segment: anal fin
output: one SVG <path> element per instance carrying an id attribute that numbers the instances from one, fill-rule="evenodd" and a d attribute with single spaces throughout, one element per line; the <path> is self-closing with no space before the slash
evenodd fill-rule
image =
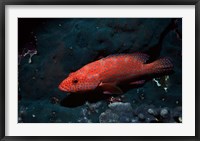
<path id="1" fill-rule="evenodd" d="M 103 91 L 103 94 L 122 94 L 123 92 L 121 89 L 114 84 L 110 83 L 100 83 L 100 85 L 99 85 Z"/>
<path id="2" fill-rule="evenodd" d="M 134 81 L 128 84 L 133 85 L 141 85 L 145 83 L 145 80 L 137 80 L 139 81 Z"/>

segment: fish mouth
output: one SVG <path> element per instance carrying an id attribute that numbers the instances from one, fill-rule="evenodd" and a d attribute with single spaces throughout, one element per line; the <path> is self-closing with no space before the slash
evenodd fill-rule
<path id="1" fill-rule="evenodd" d="M 58 88 L 62 91 L 68 92 L 67 91 L 67 89 L 62 86 L 64 85 L 60 84 Z"/>

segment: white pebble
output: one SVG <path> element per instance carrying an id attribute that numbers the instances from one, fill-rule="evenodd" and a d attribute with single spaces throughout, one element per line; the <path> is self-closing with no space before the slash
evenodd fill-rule
<path id="1" fill-rule="evenodd" d="M 153 115 L 154 114 L 154 110 L 150 108 L 149 110 L 148 108 L 148 113 Z"/>
<path id="2" fill-rule="evenodd" d="M 180 117 L 178 118 L 179 122 L 183 123 L 182 122 L 182 117 Z"/>
<path id="3" fill-rule="evenodd" d="M 156 82 L 157 86 L 160 87 L 161 85 L 159 82 L 159 81 L 154 78 L 153 81 Z"/>

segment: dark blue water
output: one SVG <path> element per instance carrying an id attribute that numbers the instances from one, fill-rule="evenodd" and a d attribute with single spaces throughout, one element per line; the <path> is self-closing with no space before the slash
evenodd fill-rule
<path id="1" fill-rule="evenodd" d="M 18 121 L 25 123 L 69 123 L 90 122 L 94 123 L 99 122 L 125 122 L 142 123 L 161 122 L 165 123 L 172 122 L 182 122 L 182 19 L 160 18 L 126 18 L 112 19 L 108 18 L 78 19 L 29 19 L 21 18 L 18 20 L 19 26 L 19 42 L 18 46 L 19 62 L 18 69 L 19 73 L 18 78 L 19 83 L 18 100 Z M 116 96 L 105 95 L 94 92 L 81 94 L 70 94 L 59 90 L 58 86 L 61 81 L 67 77 L 70 72 L 75 71 L 87 64 L 98 59 L 112 54 L 127 53 L 132 53 L 135 52 L 143 52 L 150 55 L 150 62 L 161 57 L 170 57 L 173 63 L 174 67 L 173 73 L 168 75 L 153 79 L 141 86 L 136 88 L 126 89 L 123 95 Z M 108 100 L 112 97 L 118 100 L 112 101 Z"/>

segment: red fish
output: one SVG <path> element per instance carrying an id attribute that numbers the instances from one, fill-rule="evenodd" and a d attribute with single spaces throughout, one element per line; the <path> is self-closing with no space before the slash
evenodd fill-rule
<path id="1" fill-rule="evenodd" d="M 69 92 L 74 93 L 84 92 L 94 90 L 98 88 L 102 89 L 104 94 L 121 94 L 123 93 L 119 86 L 121 84 L 128 84 L 132 85 L 137 84 L 142 84 L 146 82 L 145 78 L 151 76 L 156 75 L 160 75 L 168 73 L 173 70 L 173 66 L 169 58 L 165 58 L 159 59 L 151 63 L 145 63 L 149 58 L 149 56 L 143 53 L 133 53 L 131 54 L 124 54 L 112 55 L 93 62 L 86 65 L 81 68 L 75 72 L 70 73 L 69 76 L 60 83 L 59 88 L 60 90 Z"/>

